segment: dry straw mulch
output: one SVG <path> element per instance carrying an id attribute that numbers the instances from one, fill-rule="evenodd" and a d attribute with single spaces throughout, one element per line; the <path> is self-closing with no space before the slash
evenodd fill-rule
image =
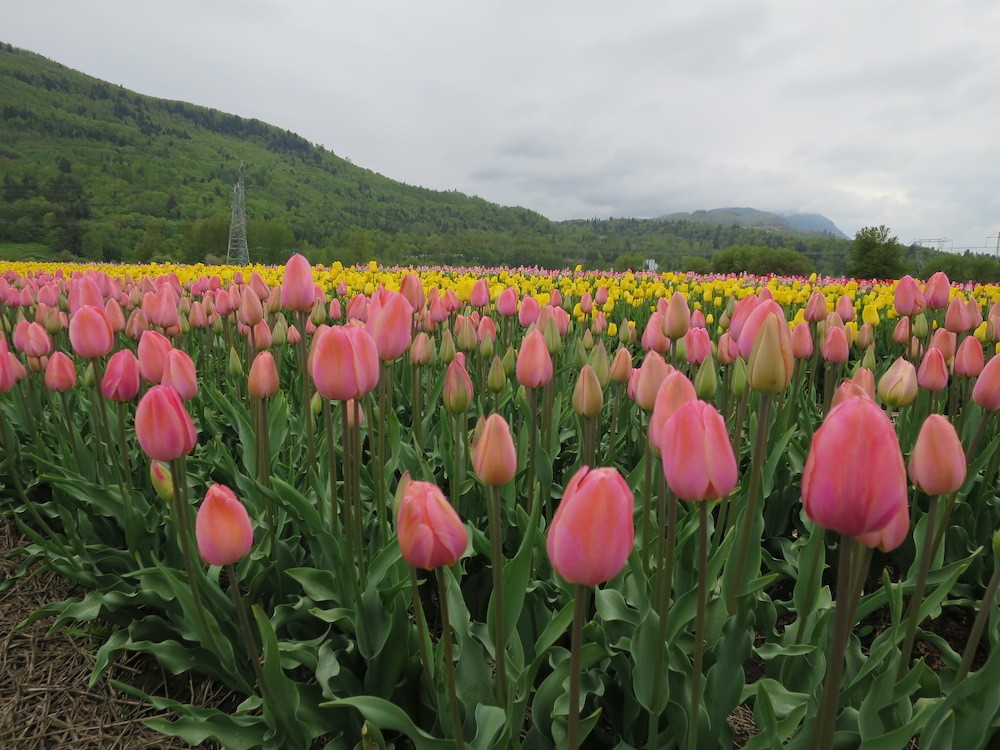
<path id="1" fill-rule="evenodd" d="M 108 678 L 136 685 L 148 693 L 164 695 L 202 705 L 213 705 L 224 698 L 211 682 L 167 678 L 152 661 L 139 657 L 123 658 L 110 670 L 107 677 L 92 688 L 87 684 L 101 640 L 71 627 L 48 634 L 51 622 L 39 621 L 21 630 L 16 626 L 43 605 L 75 595 L 70 584 L 39 565 L 17 576 L 24 559 L 23 549 L 28 543 L 7 515 L 0 518 L 0 580 L 5 588 L 0 595 L 0 748 L 6 750 L 116 750 L 172 749 L 189 747 L 185 742 L 158 734 L 143 724 L 144 719 L 163 715 L 150 706 L 114 689 Z"/>

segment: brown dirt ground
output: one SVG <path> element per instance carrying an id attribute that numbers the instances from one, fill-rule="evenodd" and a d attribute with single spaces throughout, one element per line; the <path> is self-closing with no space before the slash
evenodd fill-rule
<path id="1" fill-rule="evenodd" d="M 42 605 L 75 595 L 68 582 L 36 565 L 0 595 L 0 748 L 7 750 L 172 750 L 189 746 L 181 740 L 162 736 L 145 726 L 143 720 L 158 716 L 170 717 L 115 689 L 106 678 L 93 688 L 87 687 L 100 639 L 68 628 L 48 635 L 49 623 L 41 620 L 22 630 L 16 626 Z M 167 678 L 153 662 L 136 654 L 122 659 L 108 671 L 108 678 L 136 685 L 148 693 L 164 695 L 202 705 L 217 705 L 227 698 L 218 687 L 206 680 Z M 7 516 L 0 517 L 0 580 L 6 581 L 16 575 L 27 542 Z"/>

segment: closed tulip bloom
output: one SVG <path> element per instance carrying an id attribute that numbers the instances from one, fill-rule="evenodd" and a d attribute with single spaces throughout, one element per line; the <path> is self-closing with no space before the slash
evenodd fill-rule
<path id="1" fill-rule="evenodd" d="M 75 385 L 77 377 L 73 361 L 63 352 L 57 351 L 51 355 L 45 370 L 44 381 L 47 389 L 54 392 L 64 392 L 69 390 Z"/>
<path id="2" fill-rule="evenodd" d="M 315 298 L 312 266 L 306 258 L 300 254 L 296 253 L 290 257 L 286 263 L 282 280 L 280 297 L 282 306 L 290 310 L 305 312 L 311 311 Z"/>
<path id="3" fill-rule="evenodd" d="M 249 326 L 254 326 L 263 320 L 263 307 L 260 300 L 254 292 L 248 287 L 244 287 L 240 299 L 238 314 L 239 321 Z"/>
<path id="4" fill-rule="evenodd" d="M 614 578 L 623 568 L 634 545 L 635 532 L 633 519 L 634 495 L 616 468 L 602 468 L 594 469 L 584 466 L 570 479 L 549 529 L 547 539 L 547 551 L 553 568 L 568 583 L 594 586 Z"/>
<path id="5" fill-rule="evenodd" d="M 229 487 L 219 484 L 213 484 L 209 489 L 204 500 L 197 511 L 196 522 L 196 537 L 199 554 L 205 563 L 218 566 L 231 565 L 239 561 L 249 553 L 253 543 L 253 532 L 249 516 L 244 506 Z"/>
<path id="6" fill-rule="evenodd" d="M 52 343 L 50 338 L 43 326 L 36 322 L 31 322 L 26 324 L 24 331 L 24 338 L 22 342 L 21 350 L 26 356 L 39 358 L 47 356 L 52 350 Z"/>
<path id="7" fill-rule="evenodd" d="M 874 345 L 874 333 L 872 327 L 869 323 L 864 323 L 859 329 L 855 338 L 855 343 L 860 350 L 865 350 Z"/>
<path id="8" fill-rule="evenodd" d="M 679 339 L 685 336 L 690 327 L 691 314 L 687 299 L 679 291 L 675 291 L 668 301 L 667 310 L 663 318 L 663 333 L 671 339 Z"/>
<path id="9" fill-rule="evenodd" d="M 635 390 L 635 402 L 643 410 L 648 412 L 652 410 L 655 403 L 656 396 L 662 382 L 673 369 L 664 359 L 661 355 L 654 351 L 648 351 L 640 368 Z"/>
<path id="10" fill-rule="evenodd" d="M 178 298 L 171 285 L 164 285 L 156 292 L 144 297 L 143 307 L 148 319 L 152 324 L 165 329 L 179 324 L 178 303 Z"/>
<path id="11" fill-rule="evenodd" d="M 844 401 L 853 398 L 865 398 L 870 400 L 874 400 L 874 386 L 872 386 L 872 392 L 867 391 L 866 385 L 858 383 L 853 380 L 844 380 L 836 390 L 831 401 L 830 411 Z"/>
<path id="12" fill-rule="evenodd" d="M 950 290 L 950 282 L 947 276 L 943 271 L 939 271 L 931 276 L 927 281 L 923 290 L 926 302 L 926 306 L 931 309 L 942 309 L 948 305 Z"/>
<path id="13" fill-rule="evenodd" d="M 413 364 L 419 366 L 426 366 L 432 362 L 434 355 L 434 348 L 429 336 L 426 332 L 421 331 L 414 337 L 410 346 L 410 359 Z"/>
<path id="14" fill-rule="evenodd" d="M 248 393 L 253 397 L 261 399 L 273 397 L 277 394 L 279 387 L 279 379 L 276 364 L 273 356 L 270 352 L 262 351 L 256 355 L 251 365 L 248 380 Z"/>
<path id="15" fill-rule="evenodd" d="M 907 275 L 899 280 L 894 291 L 894 305 L 897 312 L 900 316 L 910 316 L 918 314 L 926 308 L 926 300 L 916 281 L 911 276 Z"/>
<path id="16" fill-rule="evenodd" d="M 772 314 L 767 316 L 763 323 L 758 329 L 757 337 L 749 357 L 747 368 L 747 377 L 749 385 L 760 393 L 777 394 L 784 390 L 790 383 L 794 365 L 791 338 L 791 333 L 784 319 Z M 749 325 L 744 331 L 744 336 L 750 330 Z M 763 305 L 753 312 L 763 309 Z"/>
<path id="17" fill-rule="evenodd" d="M 527 335 L 524 339 L 517 357 L 516 372 L 517 381 L 526 388 L 539 388 L 550 382 L 553 376 L 553 367 L 551 358 L 542 333 L 536 329 Z"/>
<path id="18" fill-rule="evenodd" d="M 862 322 L 872 327 L 880 325 L 880 318 L 876 306 L 872 304 L 868 304 L 864 306 L 862 313 Z"/>
<path id="19" fill-rule="evenodd" d="M 510 482 L 515 475 L 517 468 L 517 456 L 509 425 L 501 415 L 495 413 L 484 419 L 480 418 L 472 443 L 472 462 L 474 471 L 481 482 L 488 486 L 499 486 Z"/>
<path id="20" fill-rule="evenodd" d="M 966 301 L 966 307 L 969 318 L 969 330 L 976 329 L 984 320 L 982 310 L 977 299 L 970 299 Z"/>
<path id="21" fill-rule="evenodd" d="M 876 388 L 873 371 L 865 367 L 859 367 L 850 381 L 862 388 L 869 397 L 874 400 L 876 396 Z"/>
<path id="22" fill-rule="evenodd" d="M 533 296 L 525 295 L 522 299 L 518 313 L 520 325 L 525 328 L 537 321 L 541 312 L 541 309 L 538 302 Z"/>
<path id="23" fill-rule="evenodd" d="M 406 484 L 399 502 L 397 518 L 397 535 L 403 559 L 412 567 L 430 570 L 455 563 L 465 551 L 468 543 L 467 533 L 457 513 L 437 486 L 428 482 L 411 481 Z"/>
<path id="24" fill-rule="evenodd" d="M 380 308 L 372 314 L 370 313 L 366 328 L 374 339 L 380 360 L 388 362 L 395 360 L 405 352 L 411 341 L 413 318 L 413 307 L 401 293 L 387 292 L 383 295 Z"/>
<path id="25" fill-rule="evenodd" d="M 895 431 L 889 419 L 881 408 L 868 398 L 850 398 L 832 409 L 814 435 L 803 473 L 802 490 L 804 509 L 814 522 L 848 536 L 855 537 L 883 529 L 907 502 L 907 484 L 905 467 Z"/>
<path id="26" fill-rule="evenodd" d="M 374 389 L 379 377 L 379 364 L 377 348 L 373 339 L 361 326 L 332 326 L 319 335 L 315 342 L 310 372 L 317 390 L 323 397 L 331 400 L 346 401 L 359 398 Z"/>
<path id="27" fill-rule="evenodd" d="M 620 385 L 627 383 L 632 370 L 632 363 L 631 354 L 625 346 L 620 346 L 611 364 L 610 373 L 611 380 Z"/>
<path id="28" fill-rule="evenodd" d="M 944 495 L 957 491 L 965 481 L 967 468 L 965 452 L 954 426 L 947 418 L 939 414 L 931 414 L 924 422 L 919 433 L 909 461 L 909 476 L 914 485 L 919 489 L 929 495 Z"/>
<path id="29" fill-rule="evenodd" d="M 917 379 L 918 385 L 926 390 L 935 392 L 943 390 L 948 386 L 949 374 L 947 364 L 940 350 L 933 346 L 928 348 L 924 355 L 917 373 Z"/>
<path id="30" fill-rule="evenodd" d="M 844 322 L 854 320 L 855 315 L 854 302 L 849 295 L 844 294 L 839 299 L 836 306 L 836 311 Z"/>
<path id="31" fill-rule="evenodd" d="M 685 359 L 690 364 L 699 365 L 708 357 L 712 354 L 712 349 L 711 340 L 706 329 L 691 327 L 684 337 L 685 351 Z"/>
<path id="32" fill-rule="evenodd" d="M 180 396 L 172 387 L 157 385 L 152 388 L 140 399 L 135 416 L 135 432 L 144 453 L 151 458 L 162 461 L 172 461 L 191 452 L 197 440 L 197 432 Z"/>
<path id="33" fill-rule="evenodd" d="M 809 326 L 804 324 L 798 324 L 791 332 L 792 353 L 794 358 L 802 360 L 810 358 L 813 353 L 813 340 L 812 333 Z"/>
<path id="34" fill-rule="evenodd" d="M 685 404 L 697 400 L 698 397 L 694 386 L 687 376 L 678 370 L 672 370 L 664 379 L 658 389 L 649 423 L 648 436 L 650 443 L 659 455 L 663 429 L 678 409 Z"/>
<path id="35" fill-rule="evenodd" d="M 148 328 L 148 321 L 141 308 L 136 308 L 131 313 L 126 323 L 125 333 L 128 338 L 135 340 L 141 340 L 141 336 Z"/>
<path id="36" fill-rule="evenodd" d="M 963 298 L 959 296 L 951 298 L 946 314 L 945 321 L 945 328 L 954 333 L 963 333 L 974 327 L 968 309 Z"/>
<path id="37" fill-rule="evenodd" d="M 973 401 L 981 407 L 989 411 L 1000 411 L 1000 356 L 993 356 L 985 366 L 974 386 L 972 396 Z"/>
<path id="38" fill-rule="evenodd" d="M 10 390 L 19 379 L 16 367 L 13 364 L 17 361 L 13 354 L 9 352 L 6 339 L 0 334 L 0 393 L 4 393 Z"/>
<path id="39" fill-rule="evenodd" d="M 273 336 L 271 330 L 265 320 L 262 320 L 253 327 L 253 340 L 254 348 L 256 352 L 262 351 L 270 348 L 273 344 Z"/>
<path id="40" fill-rule="evenodd" d="M 739 357 L 739 350 L 738 345 L 732 338 L 731 334 L 727 331 L 721 335 L 718 341 L 718 359 L 720 364 L 724 366 L 732 365 Z"/>
<path id="41" fill-rule="evenodd" d="M 118 402 L 125 402 L 133 400 L 138 393 L 140 384 L 140 369 L 138 360 L 130 349 L 123 349 L 114 354 L 109 360 L 101 384 L 102 392 L 105 398 Z"/>
<path id="42" fill-rule="evenodd" d="M 198 386 L 196 370 L 192 359 L 185 351 L 178 349 L 171 349 L 165 357 L 161 381 L 162 385 L 174 388 L 184 401 L 189 400 L 197 394 Z"/>
<path id="43" fill-rule="evenodd" d="M 485 278 L 479 278 L 474 284 L 470 296 L 470 304 L 474 307 L 482 308 L 489 304 L 489 288 Z"/>
<path id="44" fill-rule="evenodd" d="M 877 548 L 886 553 L 895 549 L 903 543 L 909 534 L 910 528 L 910 516 L 907 504 L 903 504 L 885 527 L 879 530 L 859 535 L 858 540 L 870 548 Z"/>
<path id="45" fill-rule="evenodd" d="M 409 273 L 403 276 L 400 287 L 400 291 L 410 304 L 414 311 L 422 311 L 426 304 L 426 296 L 421 281 L 417 275 Z"/>
<path id="46" fill-rule="evenodd" d="M 791 358 L 790 345 L 790 332 L 787 325 L 782 308 L 772 300 L 759 302 L 751 311 L 741 329 L 737 339 L 740 356 L 745 360 L 749 361 L 760 331 L 768 319 L 776 319 L 785 329 L 784 333 L 778 332 L 779 341 L 787 341 L 789 358 Z M 731 332 L 731 336 L 737 335 Z"/>
<path id="47" fill-rule="evenodd" d="M 822 356 L 825 361 L 831 363 L 842 363 L 847 361 L 849 354 L 849 346 L 846 335 L 843 329 L 835 326 L 830 326 L 827 331 L 822 344 L 821 351 Z"/>
<path id="48" fill-rule="evenodd" d="M 150 383 L 158 383 L 162 380 L 164 367 L 167 355 L 172 350 L 172 346 L 167 338 L 158 332 L 148 330 L 143 332 L 138 345 L 138 358 L 140 370 L 143 378 Z"/>
<path id="49" fill-rule="evenodd" d="M 499 356 L 494 356 L 487 377 L 487 386 L 490 391 L 494 393 L 499 393 L 505 388 L 507 381 L 507 376 L 501 360 Z"/>
<path id="50" fill-rule="evenodd" d="M 174 488 L 169 466 L 157 460 L 150 461 L 150 476 L 151 484 L 157 497 L 166 502 L 172 501 L 174 497 Z"/>
<path id="51" fill-rule="evenodd" d="M 738 474 L 736 462 L 724 420 L 713 405 L 696 399 L 680 407 L 663 427 L 660 437 L 660 445 L 664 475 L 670 488 L 680 499 L 692 502 L 726 497 L 736 485 Z"/>
<path id="52" fill-rule="evenodd" d="M 102 307 L 83 305 L 71 318 L 69 328 L 69 335 L 71 344 L 74 351 L 78 356 L 88 359 L 98 358 L 110 353 L 114 345 L 114 334 Z"/>
<path id="53" fill-rule="evenodd" d="M 513 288 L 509 287 L 501 292 L 497 300 L 496 305 L 497 312 L 504 317 L 513 317 L 517 312 L 517 293 Z"/>
<path id="54" fill-rule="evenodd" d="M 477 333 L 472 323 L 471 319 L 459 314 L 456 319 L 455 328 L 455 335 L 457 347 L 462 352 L 469 353 L 476 350 L 478 344 Z"/>
<path id="55" fill-rule="evenodd" d="M 952 362 L 956 354 L 957 348 L 957 334 L 944 328 L 939 328 L 932 334 L 929 346 L 938 348 L 948 363 Z"/>
<path id="56" fill-rule="evenodd" d="M 911 363 L 900 356 L 890 367 L 878 382 L 878 395 L 881 401 L 891 407 L 898 408 L 907 406 L 915 399 L 918 387 L 915 368 Z"/>
<path id="57" fill-rule="evenodd" d="M 473 386 L 465 364 L 464 355 L 456 355 L 455 359 L 450 363 L 446 371 L 443 389 L 443 400 L 447 409 L 453 413 L 462 413 L 467 411 L 471 405 L 474 394 Z"/>
<path id="58" fill-rule="evenodd" d="M 596 416 L 600 413 L 603 406 L 603 390 L 594 369 L 589 364 L 585 364 L 581 369 L 572 397 L 574 411 L 577 415 L 588 418 Z"/>
<path id="59" fill-rule="evenodd" d="M 593 369 L 602 388 L 606 388 L 610 380 L 610 363 L 607 352 L 602 341 L 598 341 L 593 348 L 588 358 L 588 363 Z"/>
<path id="60" fill-rule="evenodd" d="M 666 353 L 670 344 L 670 340 L 663 334 L 663 315 L 659 312 L 654 312 L 648 321 L 643 333 L 641 341 L 643 349 L 648 352 L 653 351 L 661 355 Z"/>
<path id="61" fill-rule="evenodd" d="M 828 312 L 828 308 L 826 299 L 822 292 L 814 289 L 807 303 L 804 313 L 805 320 L 814 323 L 819 322 L 825 319 Z"/>
<path id="62" fill-rule="evenodd" d="M 908 344 L 911 337 L 911 329 L 910 318 L 904 317 L 897 322 L 892 335 L 893 340 L 897 343 L 904 346 Z"/>
<path id="63" fill-rule="evenodd" d="M 958 376 L 967 377 L 978 377 L 985 366 L 985 361 L 983 348 L 979 341 L 973 336 L 966 336 L 959 346 L 954 359 L 953 366 L 954 373 Z"/>

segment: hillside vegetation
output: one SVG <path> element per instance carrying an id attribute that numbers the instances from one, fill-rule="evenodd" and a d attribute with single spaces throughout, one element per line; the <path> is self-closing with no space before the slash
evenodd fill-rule
<path id="1" fill-rule="evenodd" d="M 696 271 L 731 270 L 744 258 L 753 260 L 754 269 L 788 273 L 844 273 L 851 242 L 831 235 L 776 225 L 767 229 L 745 227 L 746 221 L 707 223 L 696 216 L 655 219 L 587 219 L 556 223 L 529 209 L 505 207 L 454 191 L 436 191 L 403 184 L 359 166 L 295 134 L 255 120 L 185 103 L 145 96 L 80 73 L 28 51 L 0 43 L 0 253 L 5 257 L 56 257 L 114 261 L 181 260 L 191 262 L 225 257 L 233 188 L 241 161 L 246 165 L 248 240 L 254 261 L 281 262 L 295 249 L 317 262 L 359 262 L 374 258 L 386 263 L 538 265 L 557 268 L 579 263 L 596 268 L 638 268 L 651 258 L 662 267 Z M 716 264 L 712 257 L 733 247 Z"/>

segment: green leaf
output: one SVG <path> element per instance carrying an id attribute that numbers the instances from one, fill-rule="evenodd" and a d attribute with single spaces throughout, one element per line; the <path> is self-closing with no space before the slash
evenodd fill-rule
<path id="1" fill-rule="evenodd" d="M 320 707 L 345 708 L 354 708 L 361 712 L 365 719 L 373 722 L 382 728 L 403 733 L 414 743 L 416 750 L 454 750 L 455 744 L 453 740 L 436 739 L 418 728 L 401 708 L 384 699 L 368 696 L 357 696 L 324 703 Z"/>

